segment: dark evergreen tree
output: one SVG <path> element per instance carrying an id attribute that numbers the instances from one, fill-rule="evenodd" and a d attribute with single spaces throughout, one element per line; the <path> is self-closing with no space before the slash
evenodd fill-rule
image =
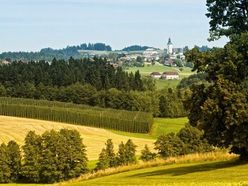
<path id="1" fill-rule="evenodd" d="M 138 70 L 137 72 L 136 70 L 134 78 L 135 86 L 135 90 L 142 91 L 144 90 L 143 83 L 141 79 L 141 76 Z"/>

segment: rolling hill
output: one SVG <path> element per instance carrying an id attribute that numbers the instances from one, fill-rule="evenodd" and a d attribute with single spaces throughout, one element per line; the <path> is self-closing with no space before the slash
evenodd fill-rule
<path id="1" fill-rule="evenodd" d="M 137 147 L 138 155 L 143 148 L 146 143 L 152 148 L 155 140 L 150 139 L 146 139 L 131 137 L 119 135 L 104 129 L 94 128 L 67 124 L 55 122 L 36 120 L 32 119 L 20 118 L 12 117 L 0 116 L 0 142 L 7 142 L 11 140 L 16 140 L 19 144 L 23 144 L 25 136 L 29 131 L 34 131 L 38 134 L 42 134 L 47 130 L 53 130 L 51 129 L 58 130 L 63 128 L 70 129 L 75 129 L 79 131 L 83 139 L 83 143 L 87 146 L 87 153 L 89 160 L 94 160 L 98 159 L 98 156 L 105 143 L 107 139 L 112 139 L 114 143 L 116 150 L 121 141 L 125 142 L 129 139 L 132 139 L 134 143 L 139 147 Z"/>

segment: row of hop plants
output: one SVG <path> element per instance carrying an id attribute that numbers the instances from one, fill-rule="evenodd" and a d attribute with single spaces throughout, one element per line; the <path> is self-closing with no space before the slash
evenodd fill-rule
<path id="1" fill-rule="evenodd" d="M 64 122 L 74 124 L 94 127 L 111 129 L 129 132 L 138 133 L 149 133 L 151 129 L 153 122 L 153 117 L 151 113 L 138 112 L 124 111 L 123 110 L 107 109 L 82 105 L 78 105 L 70 103 L 55 102 L 51 101 L 37 100 L 17 98 L 0 98 L 0 113 L 1 115 L 21 117 L 29 118 L 46 120 L 60 122 Z"/>

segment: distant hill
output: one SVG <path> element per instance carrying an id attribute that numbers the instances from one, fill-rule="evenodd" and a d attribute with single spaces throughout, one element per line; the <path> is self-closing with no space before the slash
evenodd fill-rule
<path id="1" fill-rule="evenodd" d="M 80 58 L 82 57 L 80 53 L 79 54 L 79 50 L 85 50 L 104 51 L 112 51 L 112 47 L 103 43 L 99 43 L 91 44 L 92 43 L 86 44 L 85 43 L 78 46 L 69 46 L 65 48 L 61 49 L 57 49 L 47 48 L 42 49 L 38 52 L 5 52 L 1 54 L 0 55 L 0 59 L 6 59 L 10 61 L 19 60 L 25 61 L 29 61 L 34 60 L 34 61 L 41 60 L 51 61 L 53 58 L 62 59 L 68 59 L 71 57 L 76 58 Z"/>
<path id="2" fill-rule="evenodd" d="M 143 51 L 149 49 L 147 48 L 152 48 L 154 47 L 142 46 L 137 45 L 134 45 L 127 47 L 121 50 L 124 51 L 128 51 L 126 52 L 135 51 Z"/>

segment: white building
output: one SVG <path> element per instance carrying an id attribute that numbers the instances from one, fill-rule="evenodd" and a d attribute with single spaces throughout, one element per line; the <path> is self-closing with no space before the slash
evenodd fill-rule
<path id="1" fill-rule="evenodd" d="M 179 80 L 179 74 L 176 72 L 164 72 L 161 77 L 162 79 L 169 80 Z"/>

